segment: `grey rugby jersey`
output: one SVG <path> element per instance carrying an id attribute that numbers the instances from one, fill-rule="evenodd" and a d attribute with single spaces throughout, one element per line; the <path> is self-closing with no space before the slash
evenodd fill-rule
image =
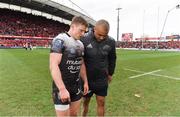
<path id="1" fill-rule="evenodd" d="M 82 63 L 82 59 L 84 54 L 84 47 L 81 41 L 80 40 L 76 40 L 72 37 L 66 33 L 61 33 L 53 39 L 51 49 L 51 53 L 58 53 L 62 54 L 61 64 L 60 62 L 59 66 L 62 76 L 63 81 L 67 89 L 68 86 L 69 88 L 73 86 L 71 85 L 76 85 L 79 80 L 80 75 L 80 67 Z M 55 87 L 52 89 L 57 89 L 57 87 L 56 86 L 52 86 Z"/>

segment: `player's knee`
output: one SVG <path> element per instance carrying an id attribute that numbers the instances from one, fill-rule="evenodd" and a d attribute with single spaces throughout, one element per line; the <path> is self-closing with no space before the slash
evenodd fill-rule
<path id="1" fill-rule="evenodd" d="M 99 106 L 103 107 L 105 104 L 105 100 L 104 99 L 101 99 L 97 100 L 98 107 Z"/>
<path id="2" fill-rule="evenodd" d="M 78 111 L 72 110 L 70 110 L 70 116 L 77 116 L 78 115 Z"/>
<path id="3" fill-rule="evenodd" d="M 88 106 L 87 106 L 83 108 L 82 115 L 83 117 L 87 116 L 88 110 Z"/>
<path id="4" fill-rule="evenodd" d="M 88 107 L 89 103 L 90 102 L 84 101 L 83 103 L 84 107 Z"/>
<path id="5" fill-rule="evenodd" d="M 88 112 L 89 107 L 87 106 L 89 105 L 84 105 L 84 111 L 87 112 Z"/>

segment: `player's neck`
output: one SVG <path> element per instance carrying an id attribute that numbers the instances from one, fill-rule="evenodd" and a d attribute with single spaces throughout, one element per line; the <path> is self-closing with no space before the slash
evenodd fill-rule
<path id="1" fill-rule="evenodd" d="M 70 29 L 67 33 L 69 34 L 67 35 L 70 35 L 73 39 L 77 40 L 74 35 L 72 31 Z"/>

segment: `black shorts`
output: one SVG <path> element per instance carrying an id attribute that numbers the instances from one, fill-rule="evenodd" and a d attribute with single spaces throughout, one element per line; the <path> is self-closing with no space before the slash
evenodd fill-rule
<path id="1" fill-rule="evenodd" d="M 69 106 L 70 102 L 68 101 L 66 102 L 62 102 L 59 95 L 59 93 L 57 90 L 55 93 L 55 90 L 52 94 L 53 100 L 55 107 L 56 110 L 60 110 L 63 111 L 69 108 Z M 75 94 L 70 94 L 70 98 L 71 102 L 74 102 L 80 100 L 83 95 L 82 96 L 82 92 Z"/>
<path id="2" fill-rule="evenodd" d="M 65 105 L 71 103 L 69 102 L 67 102 L 63 103 L 60 98 L 59 96 L 59 92 L 53 92 L 52 96 L 53 96 L 54 105 L 55 104 L 60 104 Z M 77 100 L 81 99 L 82 95 L 82 93 L 78 93 L 80 94 L 70 94 L 70 96 L 71 102 L 77 101 Z"/>
<path id="3" fill-rule="evenodd" d="M 70 102 L 75 102 L 76 101 L 80 100 L 83 95 L 81 85 L 80 83 L 72 84 L 70 85 L 66 85 L 66 89 L 67 89 L 70 95 L 70 101 L 69 103 L 68 101 L 63 103 L 61 100 L 60 96 L 59 95 L 59 91 L 54 83 L 53 84 L 53 92 L 52 94 L 53 100 L 55 107 L 56 110 L 64 110 L 68 109 Z"/>
<path id="4" fill-rule="evenodd" d="M 89 90 L 87 95 L 83 96 L 86 97 L 90 97 L 94 94 L 96 94 L 98 96 L 107 96 L 108 84 L 106 80 L 100 80 L 98 81 L 91 81 L 93 82 L 89 81 L 88 82 L 89 86 Z"/>

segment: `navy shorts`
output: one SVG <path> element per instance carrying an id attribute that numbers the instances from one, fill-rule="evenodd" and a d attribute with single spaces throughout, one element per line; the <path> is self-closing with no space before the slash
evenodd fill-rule
<path id="1" fill-rule="evenodd" d="M 55 107 L 56 111 L 57 110 L 63 111 L 69 109 L 69 106 L 70 102 L 69 101 L 65 102 L 62 102 L 60 98 L 59 93 L 58 91 L 52 93 L 53 100 Z M 72 102 L 74 102 L 80 100 L 82 96 L 82 93 L 81 92 L 77 94 L 70 94 L 71 103 Z"/>
<path id="2" fill-rule="evenodd" d="M 60 98 L 59 96 L 59 92 L 53 92 L 52 96 L 53 96 L 54 105 L 55 104 L 69 104 L 69 102 L 67 102 L 63 103 Z M 80 94 L 70 94 L 71 103 L 72 102 L 76 101 L 80 99 L 81 99 L 82 95 L 82 92 L 78 93 Z"/>
<path id="3" fill-rule="evenodd" d="M 53 100 L 55 107 L 56 111 L 57 110 L 63 111 L 69 108 L 69 106 L 70 102 L 73 102 L 80 100 L 83 95 L 81 88 L 81 85 L 72 85 L 68 87 L 66 87 L 69 93 L 70 93 L 70 101 L 69 103 L 68 101 L 63 103 L 61 100 L 60 95 L 59 97 L 59 92 L 57 88 L 54 89 L 52 93 Z"/>
<path id="4" fill-rule="evenodd" d="M 95 82 L 88 81 L 89 89 L 88 94 L 83 97 L 90 97 L 94 94 L 96 94 L 98 96 L 107 96 L 108 85 L 107 81 L 93 81 Z"/>

